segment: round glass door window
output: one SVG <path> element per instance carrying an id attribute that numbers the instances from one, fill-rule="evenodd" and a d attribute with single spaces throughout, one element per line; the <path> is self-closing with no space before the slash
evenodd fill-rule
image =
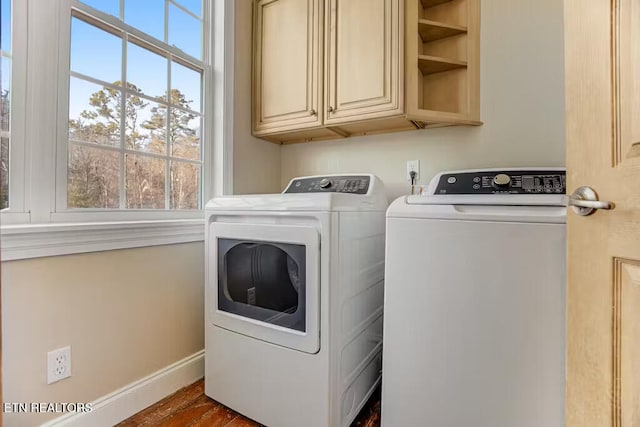
<path id="1" fill-rule="evenodd" d="M 305 296 L 306 292 L 305 271 L 305 246 L 300 244 L 254 242 L 228 239 L 218 239 L 218 308 L 222 311 L 305 332 Z"/>

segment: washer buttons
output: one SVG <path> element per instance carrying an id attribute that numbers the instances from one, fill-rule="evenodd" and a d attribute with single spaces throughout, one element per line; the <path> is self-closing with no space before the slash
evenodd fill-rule
<path id="1" fill-rule="evenodd" d="M 474 184 L 473 187 L 473 189 L 477 190 L 480 189 L 480 185 L 478 184 Z"/>
<path id="2" fill-rule="evenodd" d="M 481 180 L 481 178 L 477 176 L 473 178 L 473 182 L 475 183 L 479 183 Z"/>
<path id="3" fill-rule="evenodd" d="M 448 178 L 447 181 L 449 184 L 453 184 L 457 182 L 457 178 L 452 176 Z"/>

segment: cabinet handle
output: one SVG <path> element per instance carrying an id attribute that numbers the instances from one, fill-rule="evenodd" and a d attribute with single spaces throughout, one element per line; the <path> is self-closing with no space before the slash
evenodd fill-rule
<path id="1" fill-rule="evenodd" d="M 311 109 L 313 110 L 310 110 L 310 115 L 315 116 L 317 115 L 317 111 L 315 109 Z"/>
<path id="2" fill-rule="evenodd" d="M 333 107 L 331 106 L 330 105 L 327 109 L 327 112 L 330 113 L 334 111 Z"/>

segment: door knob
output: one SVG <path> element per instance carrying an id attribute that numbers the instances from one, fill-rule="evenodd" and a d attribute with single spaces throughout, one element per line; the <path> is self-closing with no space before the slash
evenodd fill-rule
<path id="1" fill-rule="evenodd" d="M 566 202 L 568 206 L 571 206 L 575 213 L 582 216 L 587 216 L 593 214 L 597 209 L 610 210 L 615 209 L 615 203 L 607 201 L 599 201 L 597 194 L 593 188 L 586 186 L 582 186 L 577 189 L 568 197 Z"/>

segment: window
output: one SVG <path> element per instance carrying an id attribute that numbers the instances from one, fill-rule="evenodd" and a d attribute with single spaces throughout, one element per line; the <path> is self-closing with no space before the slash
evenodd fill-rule
<path id="1" fill-rule="evenodd" d="M 232 88 L 224 78 L 232 75 L 233 15 L 233 0 L 0 0 L 1 38 L 0 54 L 1 134 L 0 167 L 0 214 L 3 260 L 203 240 L 203 201 L 230 189 L 231 172 L 225 167 L 233 161 L 224 141 L 231 141 L 232 123 L 224 113 L 232 110 Z"/>
<path id="2" fill-rule="evenodd" d="M 201 0 L 168 0 L 107 2 L 103 0 L 88 0 L 76 5 L 71 13 L 69 101 L 66 192 L 66 208 L 119 209 L 197 209 L 201 208 L 202 146 L 203 113 L 202 90 L 206 65 L 203 61 L 203 22 Z"/>
<path id="3" fill-rule="evenodd" d="M 9 208 L 9 169 L 10 165 L 9 156 L 11 133 L 10 135 L 11 100 L 10 96 L 11 92 L 11 0 L 1 0 L 0 7 L 1 32 L 0 37 L 0 210 Z"/>

